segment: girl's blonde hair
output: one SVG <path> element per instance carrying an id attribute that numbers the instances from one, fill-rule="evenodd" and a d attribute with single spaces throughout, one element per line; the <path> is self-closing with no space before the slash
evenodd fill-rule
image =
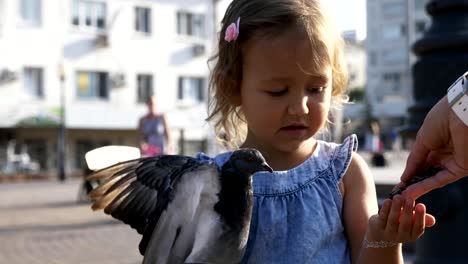
<path id="1" fill-rule="evenodd" d="M 239 95 L 242 76 L 243 57 L 241 52 L 248 42 L 263 39 L 272 39 L 286 31 L 298 29 L 306 33 L 310 41 L 315 69 L 312 70 L 316 73 L 322 73 L 331 66 L 332 74 L 332 107 L 339 107 L 346 99 L 344 93 L 347 83 L 347 73 L 343 55 L 343 40 L 321 0 L 233 0 L 229 6 L 222 21 L 222 26 L 219 39 L 217 54 L 210 58 L 210 62 L 214 62 L 210 82 L 209 112 L 208 121 L 214 121 L 215 131 L 219 138 L 229 147 L 235 147 L 245 138 L 246 124 L 241 108 L 234 103 L 232 98 Z M 237 39 L 231 42 L 224 41 L 224 35 L 227 28 L 231 23 L 236 22 L 240 16 L 239 34 Z"/>

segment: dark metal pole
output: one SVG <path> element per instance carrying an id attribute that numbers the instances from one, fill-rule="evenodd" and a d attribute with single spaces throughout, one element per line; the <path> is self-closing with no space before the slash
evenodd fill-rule
<path id="1" fill-rule="evenodd" d="M 65 181 L 66 177 L 65 167 L 66 161 L 66 143 L 65 145 L 66 140 L 65 113 L 65 75 L 63 65 L 60 65 L 59 73 L 60 81 L 60 121 L 58 133 L 58 155 L 57 159 L 58 163 L 58 177 L 59 181 Z"/>
<path id="2" fill-rule="evenodd" d="M 414 83 L 413 92 L 414 103 L 408 110 L 409 114 L 407 125 L 402 131 L 403 136 L 414 138 L 425 117 L 430 110 L 446 93 L 447 88 L 468 69 L 468 0 L 431 0 L 425 8 L 432 19 L 432 24 L 426 33 L 413 46 L 413 50 L 418 58 L 412 69 Z M 415 264 L 468 263 L 468 250 L 466 250 L 466 242 L 468 235 L 468 228 L 466 224 L 468 220 L 468 177 L 443 188 L 435 190 L 421 197 L 417 202 L 423 202 L 427 207 L 427 212 L 434 215 L 438 221 L 434 227 L 426 229 L 424 234 L 416 243 Z"/>
<path id="3" fill-rule="evenodd" d="M 418 58 L 412 69 L 413 79 L 414 84 L 413 91 L 413 96 L 415 103 L 408 109 L 409 115 L 407 126 L 402 131 L 402 135 L 414 138 L 426 115 L 439 99 L 445 96 L 447 88 L 460 76 L 468 69 L 468 2 L 465 0 L 431 0 L 425 8 L 433 20 L 429 29 L 425 33 L 422 38 L 413 45 L 413 50 Z"/>

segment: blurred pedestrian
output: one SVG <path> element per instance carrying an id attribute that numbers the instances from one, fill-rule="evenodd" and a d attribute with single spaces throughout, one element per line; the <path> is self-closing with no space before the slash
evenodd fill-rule
<path id="1" fill-rule="evenodd" d="M 164 113 L 158 112 L 157 107 L 156 101 L 156 97 L 154 96 L 149 97 L 147 101 L 147 106 L 148 112 L 144 116 L 140 118 L 138 128 L 140 139 L 140 148 L 142 156 L 153 156 L 162 154 L 166 154 L 170 152 L 170 145 L 171 139 L 170 130 Z"/>
<path id="2" fill-rule="evenodd" d="M 386 160 L 384 156 L 384 151 L 383 142 L 380 135 L 380 128 L 379 124 L 375 121 L 371 121 L 369 125 L 369 130 L 365 138 L 365 145 L 366 149 L 370 152 L 371 156 L 371 163 L 373 166 L 382 167 L 386 165 Z"/>
<path id="3" fill-rule="evenodd" d="M 400 157 L 402 157 L 402 152 L 401 154 L 402 148 L 402 139 L 400 135 L 398 133 L 397 128 L 396 130 L 395 128 L 391 130 L 392 148 L 393 153 L 397 156 Z"/>

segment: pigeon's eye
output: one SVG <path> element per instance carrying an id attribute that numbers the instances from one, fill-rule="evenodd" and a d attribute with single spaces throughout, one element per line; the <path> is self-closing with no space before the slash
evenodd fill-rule
<path id="1" fill-rule="evenodd" d="M 249 162 L 254 162 L 255 161 L 255 157 L 250 156 L 245 159 Z"/>

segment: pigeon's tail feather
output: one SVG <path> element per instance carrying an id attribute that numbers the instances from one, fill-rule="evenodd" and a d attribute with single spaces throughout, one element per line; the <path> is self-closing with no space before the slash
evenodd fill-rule
<path id="1" fill-rule="evenodd" d="M 113 200 L 113 201 L 108 204 L 109 205 L 104 208 L 104 212 L 107 214 L 114 216 L 116 209 L 120 207 L 123 202 L 128 198 L 131 192 L 131 190 L 129 189 L 125 189 L 119 193 Z"/>
<path id="2" fill-rule="evenodd" d="M 104 194 L 105 195 L 113 191 L 117 188 L 120 188 L 120 186 L 124 186 L 126 187 L 130 184 L 136 180 L 136 176 L 132 173 L 127 173 L 127 174 L 119 176 L 115 176 L 117 180 L 110 186 Z"/>
<path id="3" fill-rule="evenodd" d="M 134 171 L 137 164 L 134 160 L 132 163 L 126 163 L 119 166 L 114 166 L 110 167 L 106 170 L 102 170 L 95 173 L 91 175 L 88 179 L 101 180 L 102 182 L 98 187 L 94 189 L 89 193 L 89 197 L 93 200 L 99 197 L 111 192 L 116 188 L 118 188 L 123 185 L 127 181 L 135 177 Z"/>
<path id="4" fill-rule="evenodd" d="M 111 177 L 107 179 L 106 180 L 103 184 L 98 187 L 94 189 L 89 193 L 89 197 L 93 200 L 95 200 L 109 193 L 109 189 L 117 182 L 123 177 L 121 176 L 119 177 Z M 115 188 L 116 187 L 112 188 L 115 189 Z"/>
<path id="5" fill-rule="evenodd" d="M 122 190 L 120 189 L 115 189 L 114 191 L 106 195 L 101 197 L 96 201 L 92 204 L 92 209 L 95 210 L 99 210 L 103 209 L 110 203 L 119 195 Z"/>
<path id="6" fill-rule="evenodd" d="M 112 182 L 115 183 L 108 188 L 104 190 L 97 192 L 98 193 L 104 193 L 98 197 L 96 193 L 94 196 L 89 196 L 95 199 L 95 201 L 92 206 L 93 211 L 94 210 L 98 210 L 106 208 L 106 207 L 112 203 L 117 200 L 119 200 L 115 198 L 122 197 L 121 193 L 126 193 L 127 188 L 131 183 L 132 181 L 127 179 L 127 181 L 121 181 L 120 179 L 116 179 L 118 180 Z M 121 179 L 125 179 L 125 176 L 124 178 Z M 128 192 L 132 190 L 127 191 Z"/>
<path id="7" fill-rule="evenodd" d="M 136 169 L 133 167 L 141 160 L 142 160 L 140 157 L 139 159 L 131 160 L 117 163 L 111 166 L 98 170 L 86 177 L 88 181 L 100 180 L 104 178 L 108 178 L 111 175 L 113 175 L 117 173 L 127 171 L 132 169 Z"/>

